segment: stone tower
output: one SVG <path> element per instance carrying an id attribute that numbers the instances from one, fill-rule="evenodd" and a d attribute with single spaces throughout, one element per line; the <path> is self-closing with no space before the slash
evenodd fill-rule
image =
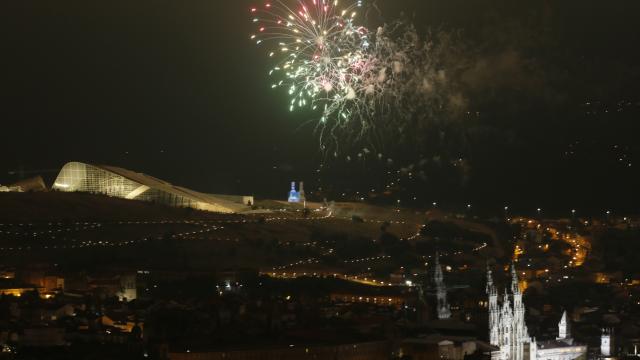
<path id="1" fill-rule="evenodd" d="M 498 305 L 498 293 L 496 288 L 493 282 L 492 271 L 487 263 L 487 277 L 486 292 L 488 296 L 488 302 L 490 338 L 490 344 L 498 344 L 499 342 L 498 327 L 499 329 L 499 319 L 500 317 Z"/>
<path id="2" fill-rule="evenodd" d="M 434 281 L 436 286 L 437 308 L 437 313 L 438 319 L 448 319 L 451 317 L 451 313 L 449 305 L 447 302 L 447 294 L 446 285 L 444 285 L 442 268 L 439 262 L 439 255 L 440 254 L 436 253 L 434 269 Z"/>
<path id="3" fill-rule="evenodd" d="M 299 201 L 302 202 L 306 202 L 306 196 L 304 188 L 304 182 L 301 181 L 299 184 L 299 193 L 298 191 Z"/>
<path id="4" fill-rule="evenodd" d="M 569 321 L 568 323 L 567 314 L 565 310 L 560 321 L 558 325 L 559 330 L 559 334 L 557 340 L 567 340 L 571 339 L 570 326 Z"/>
<path id="5" fill-rule="evenodd" d="M 613 356 L 613 330 L 611 329 L 604 329 L 602 330 L 601 339 L 601 356 L 607 358 L 605 357 L 609 357 Z"/>

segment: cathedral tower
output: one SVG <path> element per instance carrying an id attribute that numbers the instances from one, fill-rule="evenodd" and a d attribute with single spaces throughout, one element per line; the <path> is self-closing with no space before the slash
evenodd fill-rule
<path id="1" fill-rule="evenodd" d="M 557 339 L 558 340 L 571 340 L 570 325 L 568 321 L 566 311 L 564 311 L 561 319 L 558 325 L 559 331 L 559 335 Z"/>
<path id="2" fill-rule="evenodd" d="M 486 290 L 488 297 L 489 322 L 490 336 L 490 344 L 499 344 L 499 330 L 498 332 L 499 323 L 498 293 L 493 281 L 492 272 L 489 265 L 487 263 L 487 279 Z"/>
<path id="3" fill-rule="evenodd" d="M 525 321 L 525 309 L 522 300 L 522 293 L 519 286 L 519 281 L 514 263 L 511 266 L 511 289 L 513 300 L 513 325 L 514 359 L 518 360 L 522 360 L 524 355 L 524 343 L 529 343 L 529 336 Z"/>
<path id="4" fill-rule="evenodd" d="M 612 329 L 604 329 L 602 330 L 601 341 L 601 356 L 605 358 L 612 357 L 613 355 L 613 341 L 612 337 L 613 331 Z"/>
<path id="5" fill-rule="evenodd" d="M 437 307 L 437 311 L 438 319 L 448 319 L 451 317 L 451 313 L 449 305 L 447 302 L 447 294 L 446 285 L 444 285 L 442 268 L 439 262 L 439 255 L 440 254 L 436 253 L 434 271 L 434 280 L 436 287 Z"/>

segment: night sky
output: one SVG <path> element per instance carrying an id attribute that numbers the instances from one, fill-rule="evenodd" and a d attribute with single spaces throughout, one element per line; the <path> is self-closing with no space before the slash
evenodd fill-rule
<path id="1" fill-rule="evenodd" d="M 1 137 L 0 184 L 19 180 L 8 172 L 21 169 L 28 174 L 42 174 L 51 182 L 55 169 L 72 160 L 121 166 L 205 192 L 246 193 L 270 197 L 285 197 L 290 179 L 305 179 L 312 190 L 321 182 L 332 196 L 386 186 L 395 172 L 420 158 L 410 149 L 388 149 L 392 164 L 358 160 L 356 154 L 327 155 L 320 152 L 312 124 L 315 114 L 288 113 L 286 93 L 271 90 L 267 72 L 270 66 L 262 51 L 247 39 L 252 27 L 247 9 L 255 2 L 242 0 L 176 1 L 43 1 L 21 0 L 0 3 L 0 99 Z M 412 204 L 418 206 L 437 201 L 457 206 L 471 201 L 479 208 L 498 209 L 507 204 L 524 211 L 542 207 L 559 213 L 575 207 L 594 214 L 600 211 L 639 212 L 640 146 L 640 27 L 637 22 L 640 6 L 637 1 L 571 0 L 502 1 L 474 0 L 377 0 L 381 13 L 369 16 L 370 27 L 401 17 L 411 19 L 422 33 L 432 27 L 459 31 L 473 49 L 472 69 L 463 80 L 468 87 L 471 111 L 482 115 L 450 126 L 465 141 L 445 149 L 430 148 L 429 158 L 441 150 L 444 158 L 464 158 L 464 171 L 446 166 L 428 169 L 426 179 L 402 179 L 403 188 L 386 200 L 418 198 Z"/>

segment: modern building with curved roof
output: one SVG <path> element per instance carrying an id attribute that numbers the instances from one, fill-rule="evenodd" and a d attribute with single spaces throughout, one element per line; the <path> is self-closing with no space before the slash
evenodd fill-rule
<path id="1" fill-rule="evenodd" d="M 190 208 L 207 211 L 226 213 L 234 213 L 248 211 L 254 202 L 253 196 L 218 195 L 202 193 L 174 185 L 148 175 L 112 166 L 94 165 L 78 162 L 71 162 L 64 165 L 51 189 L 66 192 L 86 192 L 133 200 L 138 200 L 178 207 Z"/>

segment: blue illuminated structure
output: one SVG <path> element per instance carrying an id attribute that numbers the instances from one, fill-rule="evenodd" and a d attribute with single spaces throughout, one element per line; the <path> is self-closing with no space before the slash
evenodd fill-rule
<path id="1" fill-rule="evenodd" d="M 293 203 L 299 203 L 300 201 L 300 193 L 296 190 L 296 186 L 295 182 L 292 182 L 291 185 L 291 189 L 289 193 L 289 195 L 288 202 Z"/>

